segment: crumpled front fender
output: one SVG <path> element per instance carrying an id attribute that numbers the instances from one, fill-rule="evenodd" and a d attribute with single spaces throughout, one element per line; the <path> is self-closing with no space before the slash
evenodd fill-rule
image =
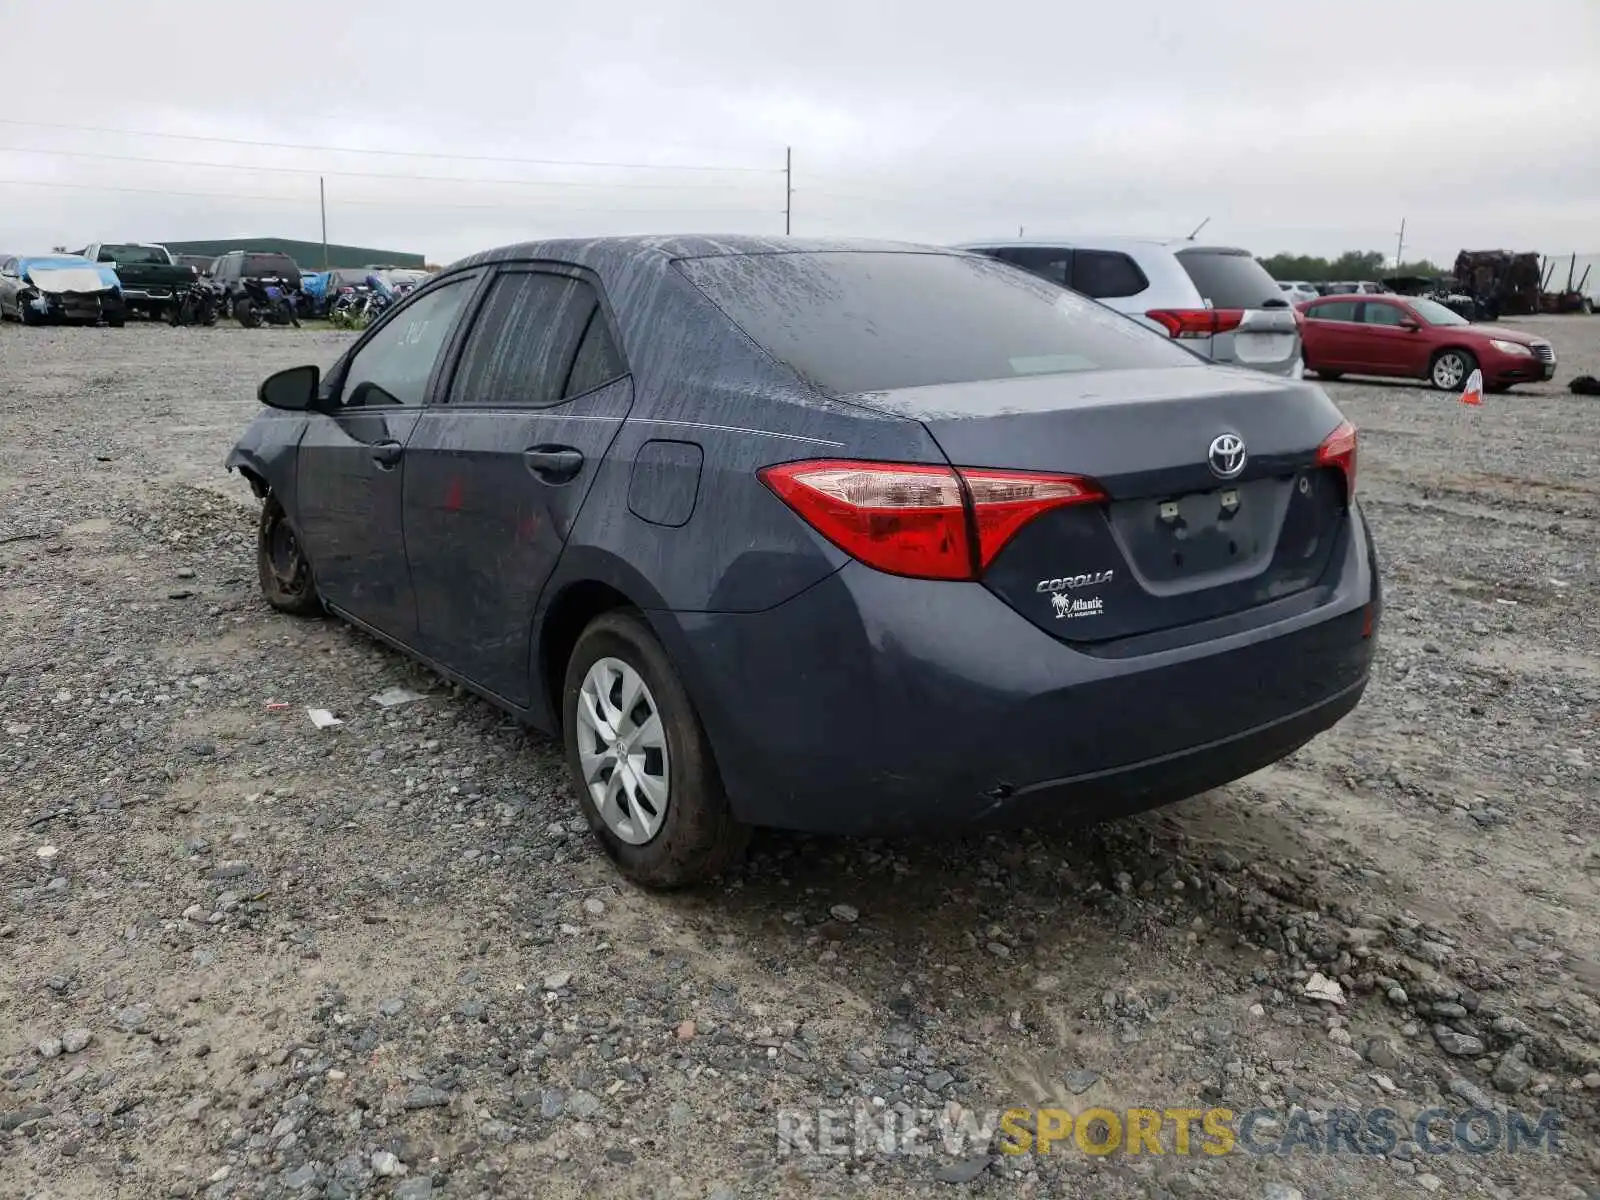
<path id="1" fill-rule="evenodd" d="M 258 497 L 264 497 L 269 491 L 275 494 L 288 512 L 293 513 L 298 447 L 308 423 L 306 415 L 274 411 L 260 413 L 252 420 L 225 459 L 225 469 L 243 474 Z"/>

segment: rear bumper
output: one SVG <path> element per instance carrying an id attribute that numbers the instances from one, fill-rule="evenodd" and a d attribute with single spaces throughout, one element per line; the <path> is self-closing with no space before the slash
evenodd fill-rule
<path id="1" fill-rule="evenodd" d="M 691 687 L 737 815 L 753 824 L 839 834 L 904 834 L 992 820 L 1092 820 L 1174 801 L 1231 781 L 1277 760 L 1346 715 L 1363 695 L 1375 645 L 1379 588 L 1364 521 L 1351 521 L 1316 606 L 1241 630 L 1237 619 L 1219 623 L 1210 640 L 1118 657 L 1081 652 L 1040 631 L 981 586 L 895 579 L 853 563 L 781 606 L 760 614 L 651 614 Z"/>

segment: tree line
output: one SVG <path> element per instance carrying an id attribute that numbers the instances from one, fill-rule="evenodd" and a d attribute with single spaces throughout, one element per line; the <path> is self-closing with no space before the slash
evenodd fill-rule
<path id="1" fill-rule="evenodd" d="M 1348 251 L 1331 260 L 1322 257 L 1281 253 L 1260 260 L 1274 279 L 1319 282 L 1377 280 L 1387 276 L 1439 276 L 1448 273 L 1427 259 L 1403 263 L 1396 268 L 1385 268 L 1385 255 L 1377 251 Z"/>

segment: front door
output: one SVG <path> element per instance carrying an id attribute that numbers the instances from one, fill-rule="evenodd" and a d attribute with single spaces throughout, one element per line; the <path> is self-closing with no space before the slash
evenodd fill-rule
<path id="1" fill-rule="evenodd" d="M 295 516 L 320 594 L 326 602 L 396 640 L 411 643 L 416 636 L 416 612 L 403 539 L 402 506 L 405 449 L 412 436 L 432 376 L 448 336 L 477 284 L 476 276 L 454 279 L 422 294 L 372 331 L 330 379 L 327 400 L 320 412 L 311 415 L 299 448 Z"/>
<path id="2" fill-rule="evenodd" d="M 1362 303 L 1361 322 L 1370 369 L 1379 374 L 1395 376 L 1415 376 L 1422 373 L 1415 359 L 1415 351 L 1422 341 L 1416 329 L 1401 328 L 1400 322 L 1411 318 L 1410 312 L 1397 303 L 1388 300 L 1368 299 Z"/>
<path id="3" fill-rule="evenodd" d="M 443 402 L 423 412 L 407 452 L 404 510 L 406 544 L 416 591 L 422 645 L 432 658 L 513 704 L 525 708 L 532 698 L 531 627 L 540 591 L 553 570 L 601 461 L 630 409 L 632 390 L 614 332 L 594 286 L 584 277 L 547 270 L 508 269 L 493 280 L 463 345 Z"/>

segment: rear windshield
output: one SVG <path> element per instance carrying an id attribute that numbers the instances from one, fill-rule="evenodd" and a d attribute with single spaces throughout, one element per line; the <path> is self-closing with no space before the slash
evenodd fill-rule
<path id="1" fill-rule="evenodd" d="M 1185 250 L 1178 252 L 1177 258 L 1204 299 L 1215 309 L 1245 309 L 1260 308 L 1268 299 L 1282 304 L 1281 292 L 1267 270 L 1248 253 L 1213 250 Z"/>
<path id="2" fill-rule="evenodd" d="M 762 348 L 824 391 L 841 395 L 931 385 L 1080 371 L 1196 365 L 1197 358 L 1129 318 L 1005 264 L 977 255 L 845 251 L 718 256 L 678 261 L 678 268 Z"/>
<path id="3" fill-rule="evenodd" d="M 147 264 L 162 265 L 170 265 L 168 256 L 162 249 L 137 245 L 102 245 L 98 259 L 103 262 L 108 261 L 123 265 Z"/>
<path id="4" fill-rule="evenodd" d="M 242 267 L 242 274 L 247 277 L 276 276 L 294 279 L 299 277 L 299 270 L 293 259 L 286 255 L 262 254 L 249 254 L 244 256 Z"/>

